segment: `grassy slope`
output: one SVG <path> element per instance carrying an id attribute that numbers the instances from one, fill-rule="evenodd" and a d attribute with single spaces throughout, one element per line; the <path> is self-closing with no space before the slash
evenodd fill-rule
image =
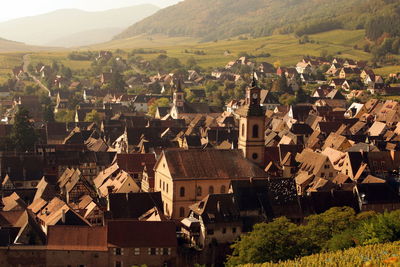
<path id="1" fill-rule="evenodd" d="M 177 38 L 169 38 L 161 36 L 154 36 L 150 37 L 140 36 L 121 40 L 117 40 L 107 43 L 88 47 L 88 49 L 117 49 L 150 48 L 165 49 L 170 56 L 179 58 L 184 61 L 191 56 L 195 57 L 202 67 L 211 67 L 224 66 L 228 61 L 237 57 L 240 52 L 246 52 L 250 54 L 270 53 L 271 57 L 263 60 L 270 62 L 280 61 L 282 65 L 293 65 L 304 55 L 308 55 L 319 56 L 322 50 L 327 50 L 331 55 L 340 52 L 342 57 L 350 57 L 356 59 L 368 60 L 370 55 L 360 50 L 354 50 L 353 45 L 363 43 L 364 30 L 360 30 L 354 31 L 337 30 L 319 34 L 312 35 L 309 37 L 317 42 L 300 45 L 297 38 L 292 35 L 277 35 L 255 39 L 243 40 L 234 39 L 222 40 L 217 42 L 201 43 L 196 39 L 192 39 L 183 37 Z M 207 55 L 201 56 L 184 53 L 184 49 L 191 50 L 204 50 Z M 229 50 L 233 54 L 230 56 L 224 56 L 225 50 Z M 146 55 L 147 59 L 153 55 Z"/>
<path id="2" fill-rule="evenodd" d="M 244 265 L 241 267 L 275 267 L 280 266 L 285 267 L 294 266 L 298 267 L 337 266 L 345 267 L 362 266 L 400 266 L 400 242 L 396 242 L 394 243 L 380 244 L 354 248 L 347 250 L 328 253 L 323 253 L 305 257 L 296 260 L 288 261 L 276 264 L 269 263 L 259 264 L 250 264 Z"/>

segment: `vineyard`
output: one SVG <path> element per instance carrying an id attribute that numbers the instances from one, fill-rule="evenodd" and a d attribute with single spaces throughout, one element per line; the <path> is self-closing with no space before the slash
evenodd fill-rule
<path id="1" fill-rule="evenodd" d="M 328 253 L 322 253 L 301 258 L 294 260 L 277 263 L 251 264 L 243 265 L 241 267 L 278 267 L 276 266 L 286 267 L 292 266 L 301 267 L 337 266 L 343 267 L 364 266 L 400 266 L 400 242 L 393 242 L 395 243 L 380 244 L 354 248 L 344 251 L 339 251 Z"/>

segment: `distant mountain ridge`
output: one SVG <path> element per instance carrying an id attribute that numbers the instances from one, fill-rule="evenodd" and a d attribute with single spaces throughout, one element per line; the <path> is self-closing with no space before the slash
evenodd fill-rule
<path id="1" fill-rule="evenodd" d="M 208 41 L 246 34 L 256 37 L 270 35 L 276 33 L 290 33 L 309 34 L 341 28 L 352 29 L 364 28 L 367 22 L 375 16 L 390 15 L 400 12 L 400 2 L 395 0 L 234 0 L 186 0 L 173 6 L 168 7 L 141 21 L 136 23 L 118 35 L 114 39 L 122 39 L 141 34 L 166 34 L 170 36 L 187 36 L 203 38 L 204 41 Z"/>
<path id="2" fill-rule="evenodd" d="M 64 40 L 70 36 L 72 36 L 68 42 L 68 46 L 73 46 L 82 45 L 82 40 L 78 38 L 74 40 L 72 37 L 82 36 L 86 32 L 95 31 L 96 33 L 92 41 L 88 40 L 84 45 L 99 42 L 103 42 L 109 40 L 121 30 L 142 19 L 157 12 L 160 9 L 154 5 L 146 4 L 96 12 L 90 12 L 77 9 L 63 9 L 41 15 L 16 19 L 0 23 L 0 34 L 3 38 L 35 45 L 51 45 L 49 46 L 59 45 L 63 46 L 60 40 Z M 86 36 L 87 39 L 91 36 Z"/>

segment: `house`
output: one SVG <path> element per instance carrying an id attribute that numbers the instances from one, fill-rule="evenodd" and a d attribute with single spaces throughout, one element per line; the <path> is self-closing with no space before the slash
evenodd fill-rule
<path id="1" fill-rule="evenodd" d="M 361 212 L 371 211 L 380 212 L 387 212 L 399 209 L 400 207 L 400 197 L 390 185 L 386 183 L 364 183 L 360 184 L 357 184 L 354 189 L 354 193 L 356 194 L 358 202 L 358 207 Z"/>
<path id="2" fill-rule="evenodd" d="M 61 195 L 65 198 L 67 203 L 74 202 L 78 200 L 84 195 L 88 195 L 92 197 L 92 198 L 96 198 L 97 196 L 94 186 L 91 181 L 82 176 L 80 169 L 71 169 L 67 168 L 58 180 L 57 184 L 61 191 Z"/>
<path id="3" fill-rule="evenodd" d="M 339 78 L 342 79 L 347 79 L 353 76 L 359 76 L 361 74 L 361 70 L 358 68 L 353 68 L 346 67 L 342 68 L 339 74 Z"/>
<path id="4" fill-rule="evenodd" d="M 303 195 L 313 180 L 316 179 L 323 178 L 331 181 L 336 176 L 338 172 L 333 165 L 329 159 L 329 157 L 323 154 L 313 151 L 309 149 L 306 149 L 296 156 L 296 160 L 300 165 L 300 170 L 297 175 L 295 179 L 297 186 L 297 190 L 299 195 Z"/>
<path id="5" fill-rule="evenodd" d="M 170 111 L 170 114 L 173 119 L 188 118 L 189 121 L 198 114 L 207 114 L 210 116 L 217 116 L 224 111 L 218 107 L 210 106 L 206 103 L 198 103 L 200 102 L 193 103 L 189 103 L 185 101 L 184 93 L 179 82 L 173 95 L 173 105 Z"/>
<path id="6" fill-rule="evenodd" d="M 171 149 L 164 150 L 155 166 L 155 191 L 161 191 L 164 206 L 165 214 L 173 219 L 184 218 L 189 212 L 189 207 L 205 197 L 207 194 L 222 193 L 227 193 L 229 185 L 232 180 L 248 179 L 251 177 L 254 179 L 266 179 L 266 173 L 255 164 L 244 158 L 241 150 L 186 150 Z"/>
<path id="7" fill-rule="evenodd" d="M 267 110 L 273 110 L 280 105 L 279 101 L 275 95 L 271 92 L 268 90 L 261 90 L 260 98 L 261 97 L 260 105 L 266 109 Z"/>
<path id="8" fill-rule="evenodd" d="M 108 177 L 106 178 L 104 182 L 98 189 L 98 191 L 101 197 L 105 197 L 109 195 L 111 193 L 133 193 L 140 192 L 140 188 L 139 186 L 132 177 L 126 172 L 122 170 L 115 174 L 114 173 L 112 174 L 116 176 Z"/>
<path id="9" fill-rule="evenodd" d="M 144 264 L 150 267 L 169 266 L 176 266 L 178 244 L 177 240 L 175 223 L 170 221 L 148 221 L 119 220 L 115 221 L 109 221 L 107 227 L 107 240 L 109 251 L 109 257 L 108 266 L 114 266 L 118 267 L 127 266 L 140 266 Z"/>
<path id="10" fill-rule="evenodd" d="M 345 79 L 338 79 L 334 78 L 334 80 L 333 78 L 329 85 L 338 89 L 340 89 L 340 88 L 345 90 L 349 90 L 350 89 L 350 85 L 348 81 Z"/>
<path id="11" fill-rule="evenodd" d="M 232 243 L 241 235 L 243 226 L 238 205 L 234 198 L 234 194 L 210 194 L 200 201 L 189 207 L 190 211 L 188 217 L 182 220 L 183 228 L 183 232 L 187 241 L 193 246 L 202 249 L 207 249 L 209 245 L 216 241 L 220 244 L 228 244 Z"/>
<path id="12" fill-rule="evenodd" d="M 174 222 L 125 221 L 111 221 L 105 226 L 96 227 L 78 226 L 66 226 L 62 225 L 49 227 L 47 247 L 46 248 L 46 266 L 97 266 L 101 267 L 112 266 L 118 267 L 127 266 L 140 266 L 144 264 L 150 267 L 169 266 L 176 266 L 177 248 L 177 240 Z"/>

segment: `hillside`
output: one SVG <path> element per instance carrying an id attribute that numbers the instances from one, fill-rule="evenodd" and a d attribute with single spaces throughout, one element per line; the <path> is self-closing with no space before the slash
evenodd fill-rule
<path id="1" fill-rule="evenodd" d="M 0 34 L 3 38 L 36 45 L 49 45 L 51 46 L 60 45 L 60 41 L 69 37 L 68 46 L 75 46 L 81 44 L 81 40 L 72 38 L 77 36 L 82 36 L 82 33 L 95 30 L 97 33 L 91 43 L 95 43 L 99 40 L 101 41 L 110 40 L 119 31 L 110 31 L 111 28 L 123 29 L 136 22 L 156 12 L 159 8 L 153 5 L 146 4 L 129 7 L 98 12 L 89 12 L 76 9 L 64 9 L 41 15 L 22 18 L 0 23 Z M 100 39 L 96 36 L 102 36 Z"/>
<path id="2" fill-rule="evenodd" d="M 109 41 L 111 37 L 116 35 L 122 32 L 123 28 L 102 28 L 100 29 L 96 29 L 84 31 L 65 36 L 55 40 L 51 41 L 48 45 L 59 47 L 70 47 L 85 46 L 93 44 L 102 43 Z"/>
<path id="3" fill-rule="evenodd" d="M 0 53 L 20 52 L 26 52 L 39 51 L 50 50 L 54 50 L 53 48 L 47 47 L 43 47 L 28 45 L 25 44 L 20 42 L 12 41 L 6 39 L 0 38 Z"/>
<path id="4" fill-rule="evenodd" d="M 199 65 L 205 68 L 212 67 L 212 68 L 225 66 L 226 62 L 236 59 L 241 52 L 255 55 L 263 53 L 269 53 L 271 57 L 265 58 L 258 58 L 259 61 L 263 60 L 272 63 L 278 61 L 284 66 L 294 66 L 303 55 L 320 56 L 323 51 L 325 51 L 332 55 L 340 55 L 340 57 L 346 57 L 361 60 L 370 60 L 370 54 L 365 52 L 360 49 L 354 49 L 354 46 L 362 47 L 363 42 L 364 30 L 334 30 L 328 32 L 310 35 L 309 37 L 314 43 L 300 44 L 297 38 L 291 34 L 281 35 L 274 35 L 266 37 L 244 40 L 237 38 L 233 38 L 216 42 L 199 42 L 201 39 L 186 37 L 170 37 L 161 35 L 143 36 L 137 36 L 132 38 L 117 40 L 110 42 L 89 46 L 89 50 L 122 49 L 133 49 L 138 48 L 161 49 L 167 51 L 168 56 L 175 57 L 184 62 L 190 57 L 194 57 Z M 147 55 L 140 55 L 146 59 L 150 59 L 158 54 L 149 54 Z M 197 55 L 190 51 L 204 51 L 206 55 Z M 224 51 L 230 51 L 230 55 L 225 55 Z"/>
<path id="5" fill-rule="evenodd" d="M 398 1 L 388 0 L 238 0 L 234 1 L 228 0 L 187 0 L 161 10 L 155 14 L 133 25 L 116 37 L 117 39 L 128 38 L 140 34 L 151 34 L 162 33 L 172 36 L 188 36 L 201 38 L 207 41 L 226 38 L 243 34 L 249 34 L 253 36 L 264 36 L 276 33 L 290 33 L 294 32 L 311 34 L 339 28 L 352 29 L 362 29 L 373 16 L 393 14 L 399 5 Z"/>

